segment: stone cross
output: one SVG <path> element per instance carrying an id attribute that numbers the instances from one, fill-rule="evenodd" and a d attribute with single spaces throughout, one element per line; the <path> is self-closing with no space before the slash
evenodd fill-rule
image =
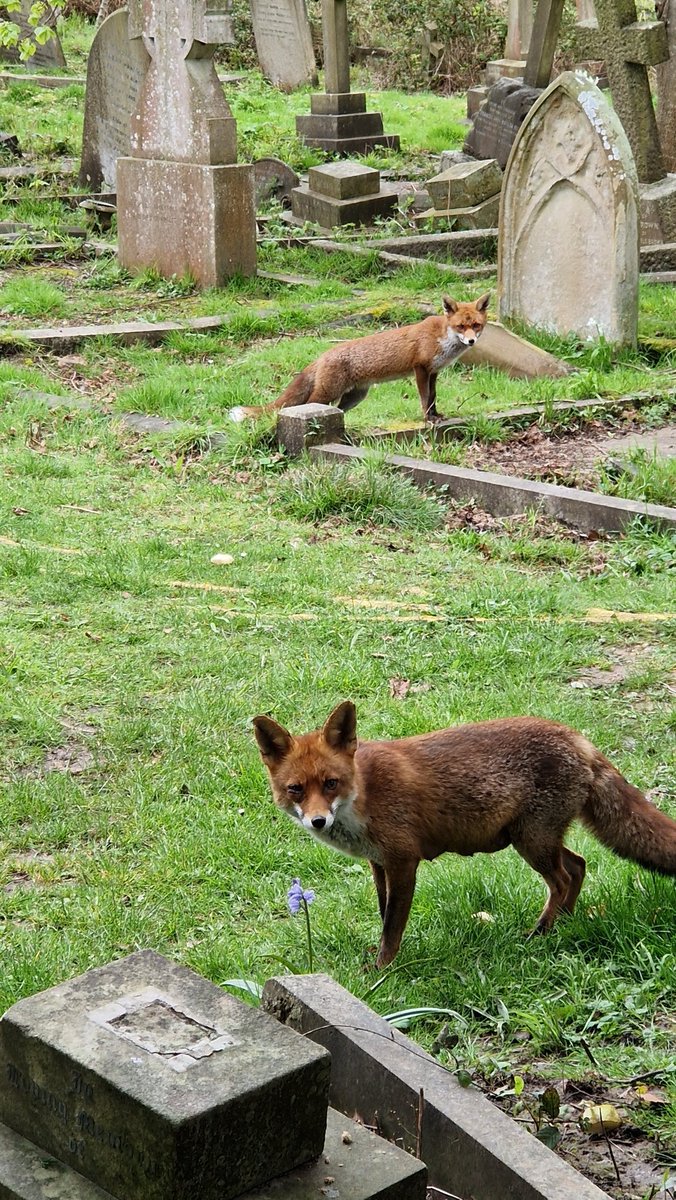
<path id="1" fill-rule="evenodd" d="M 535 14 L 526 64 L 523 77 L 525 85 L 536 88 L 545 88 L 549 85 L 564 4 L 564 0 L 539 0 Z"/>
<path id="2" fill-rule="evenodd" d="M 509 60 L 520 60 L 524 58 L 529 48 L 533 24 L 533 9 L 532 0 L 508 0 L 508 24 L 505 48 L 505 58 Z"/>
<path id="3" fill-rule="evenodd" d="M 350 70 L 347 7 L 347 0 L 322 0 L 322 24 L 324 55 L 325 92 L 329 94 L 344 94 L 350 92 Z"/>
<path id="4" fill-rule="evenodd" d="M 626 132 L 636 164 L 639 182 L 648 183 L 663 179 L 665 172 L 650 88 L 647 67 L 666 61 L 669 54 L 665 24 L 661 21 L 638 21 L 635 0 L 595 0 L 596 19 L 577 23 L 577 49 L 579 57 L 605 61 L 614 106 Z"/>
<path id="5" fill-rule="evenodd" d="M 150 61 L 138 106 L 131 120 L 131 146 L 133 156 L 215 165 L 236 162 L 236 127 L 215 71 L 213 54 L 218 45 L 233 40 L 228 0 L 129 0 L 129 37 L 143 39 Z"/>

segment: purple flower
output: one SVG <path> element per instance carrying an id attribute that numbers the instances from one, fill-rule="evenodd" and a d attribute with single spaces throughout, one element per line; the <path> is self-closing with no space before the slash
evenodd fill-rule
<path id="1" fill-rule="evenodd" d="M 315 897 L 315 892 L 310 889 L 305 890 L 303 889 L 299 878 L 294 878 L 290 887 L 287 892 L 287 901 L 290 913 L 295 916 L 299 911 L 303 902 L 308 905 L 314 901 Z"/>

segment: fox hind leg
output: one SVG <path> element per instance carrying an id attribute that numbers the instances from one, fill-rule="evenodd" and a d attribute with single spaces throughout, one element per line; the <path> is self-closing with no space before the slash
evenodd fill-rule
<path id="1" fill-rule="evenodd" d="M 581 859 L 559 843 L 550 842 L 546 844 L 523 843 L 515 840 L 513 844 L 515 849 L 536 872 L 541 875 L 548 889 L 549 896 L 532 934 L 542 934 L 549 930 L 561 911 L 572 911 L 584 878 L 584 869 L 580 867 Z"/>

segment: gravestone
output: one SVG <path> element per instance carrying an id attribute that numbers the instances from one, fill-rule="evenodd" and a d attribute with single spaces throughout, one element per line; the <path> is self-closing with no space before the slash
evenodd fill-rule
<path id="1" fill-rule="evenodd" d="M 334 1194 L 345 1200 L 424 1200 L 426 1172 L 422 1163 L 328 1107 L 330 1053 L 185 968 L 150 951 L 142 951 L 16 1003 L 0 1021 L 0 1195 L 5 1200 L 269 1200 L 287 1200 Z M 326 1192 L 329 1163 L 336 1192 Z"/>
<path id="2" fill-rule="evenodd" d="M 589 58 L 604 59 L 614 106 L 625 130 L 635 160 L 640 188 L 642 240 L 644 244 L 676 240 L 676 175 L 667 175 L 652 98 L 648 67 L 668 61 L 669 47 L 665 24 L 661 21 L 638 21 L 635 0 L 595 0 L 596 18 L 577 23 L 577 45 L 579 54 Z"/>
<path id="3" fill-rule="evenodd" d="M 523 76 L 526 58 L 529 48 L 533 25 L 533 0 L 508 0 L 507 9 L 507 33 L 503 58 L 489 61 L 486 66 L 484 77 L 486 83 L 492 84 L 502 77 L 518 78 Z"/>
<path id="4" fill-rule="evenodd" d="M 613 343 L 635 345 L 637 330 L 639 251 L 638 242 L 638 194 L 635 168 L 627 139 L 617 117 L 599 90 L 584 73 L 568 72 L 556 79 L 533 106 L 515 141 L 503 183 L 499 232 L 498 269 L 499 317 L 519 320 L 565 336 L 571 333 L 586 339 L 602 337 Z"/>
<path id="5" fill-rule="evenodd" d="M 251 13 L 258 60 L 263 73 L 272 84 L 284 91 L 289 91 L 309 83 L 317 84 L 317 74 L 310 25 L 304 0 L 251 0 Z"/>
<path id="6" fill-rule="evenodd" d="M 202 287 L 220 286 L 233 274 L 253 275 L 256 268 L 256 239 L 253 167 L 237 164 L 236 126 L 214 68 L 213 53 L 219 44 L 233 41 L 228 0 L 129 0 L 129 37 L 143 40 L 150 61 L 131 121 L 131 156 L 118 159 L 117 176 L 118 210 L 118 251 L 121 264 L 131 270 L 153 267 L 164 277 L 191 274 Z"/>
<path id="7" fill-rule="evenodd" d="M 495 159 L 501 168 L 505 168 L 515 138 L 526 116 L 541 93 L 539 89 L 527 86 L 519 81 L 505 77 L 498 80 L 490 89 L 484 103 L 476 114 L 473 126 L 465 142 L 464 149 L 476 159 Z"/>
<path id="8" fill-rule="evenodd" d="M 367 112 L 365 92 L 351 93 L 350 86 L 349 39 L 347 13 L 347 0 L 322 0 L 322 21 L 325 93 L 311 94 L 311 115 L 296 116 L 296 133 L 306 145 L 319 148 L 338 155 L 363 154 L 379 146 L 385 146 L 395 150 L 399 148 L 399 136 L 383 134 L 382 114 L 375 112 Z"/>
<path id="9" fill-rule="evenodd" d="M 667 172 L 676 174 L 676 0 L 665 0 L 663 13 L 667 29 L 669 58 L 656 66 L 657 94 L 657 111 L 656 115 L 664 166 Z"/>
<path id="10" fill-rule="evenodd" d="M 131 116 L 137 104 L 149 61 L 149 55 L 141 39 L 130 40 L 128 30 L 128 14 L 125 8 L 112 13 L 98 26 L 88 57 L 82 152 L 79 183 L 93 190 L 116 190 L 116 160 L 129 155 L 131 147 Z"/>
<path id="11" fill-rule="evenodd" d="M 32 67 L 53 68 L 66 68 L 66 61 L 56 29 L 56 14 L 48 11 L 41 19 L 40 23 L 54 29 L 52 35 L 43 45 L 36 45 L 35 52 L 25 64 Z M 33 29 L 28 20 L 33 0 L 21 0 L 21 10 L 10 12 L 0 7 L 0 19 L 10 20 L 20 28 L 20 40 L 27 37 L 32 38 Z M 10 47 L 0 46 L 0 61 L 21 62 L 18 47 Z"/>

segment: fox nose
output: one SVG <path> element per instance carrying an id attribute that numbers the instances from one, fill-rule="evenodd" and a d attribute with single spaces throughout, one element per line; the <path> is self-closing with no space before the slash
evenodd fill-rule
<path id="1" fill-rule="evenodd" d="M 326 825 L 326 818 L 323 816 L 316 816 L 311 819 L 311 823 L 314 828 L 320 830 Z"/>

